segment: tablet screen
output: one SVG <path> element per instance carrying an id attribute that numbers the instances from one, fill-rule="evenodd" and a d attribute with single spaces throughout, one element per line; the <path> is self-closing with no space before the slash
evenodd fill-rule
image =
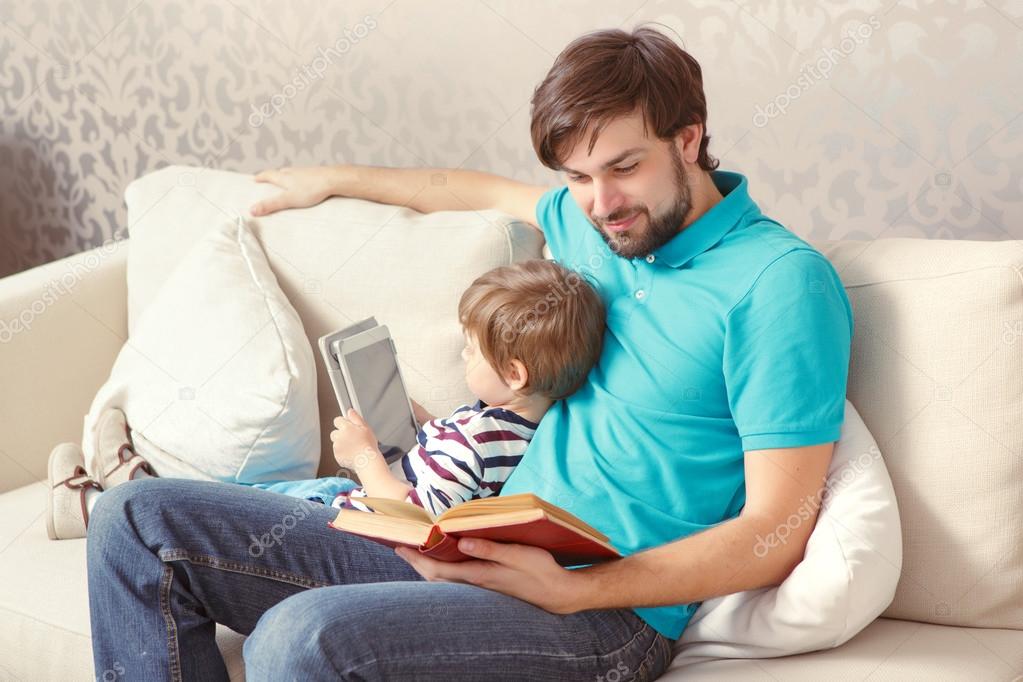
<path id="1" fill-rule="evenodd" d="M 404 390 L 389 340 L 385 339 L 365 347 L 344 354 L 355 393 L 362 409 L 361 414 L 374 431 L 385 459 L 389 461 L 402 456 L 416 444 L 416 430 L 412 422 Z"/>

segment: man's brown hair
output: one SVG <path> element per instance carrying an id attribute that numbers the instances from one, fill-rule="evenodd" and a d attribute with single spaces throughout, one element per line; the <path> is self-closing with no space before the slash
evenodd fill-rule
<path id="1" fill-rule="evenodd" d="M 572 42 L 560 53 L 544 80 L 535 90 L 532 100 L 531 136 L 535 152 L 544 166 L 560 171 L 564 160 L 589 126 L 595 125 L 587 149 L 592 150 L 598 135 L 612 119 L 638 111 L 643 115 L 645 130 L 651 130 L 661 140 L 670 140 L 685 126 L 698 123 L 704 125 L 697 163 L 706 171 L 717 169 L 718 161 L 709 155 L 707 149 L 710 137 L 706 132 L 707 110 L 700 66 L 694 58 L 668 37 L 653 28 L 642 26 L 630 32 L 619 29 L 600 30 L 583 35 Z"/>
<path id="2" fill-rule="evenodd" d="M 553 400 L 565 398 L 582 386 L 588 373 L 601 354 L 606 313 L 602 299 L 581 274 L 548 260 L 534 259 L 496 268 L 478 277 L 462 295 L 459 305 L 459 320 L 466 330 L 476 336 L 481 354 L 500 375 L 508 372 L 512 358 L 521 361 L 528 372 L 527 382 L 522 391 L 526 394 L 537 392 Z"/>

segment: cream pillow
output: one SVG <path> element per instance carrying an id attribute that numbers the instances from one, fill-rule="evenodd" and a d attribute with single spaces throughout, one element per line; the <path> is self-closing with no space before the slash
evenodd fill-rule
<path id="1" fill-rule="evenodd" d="M 83 439 L 87 467 L 92 472 L 94 426 L 99 415 L 107 406 L 124 409 L 137 451 L 151 463 L 160 476 L 248 483 L 315 477 L 319 458 L 319 426 L 313 353 L 299 317 L 279 287 L 261 247 L 240 216 L 204 233 L 174 268 L 137 321 L 85 419 Z"/>
<path id="2" fill-rule="evenodd" d="M 777 657 L 836 647 L 846 642 L 877 618 L 893 600 L 902 565 L 902 539 L 899 513 L 892 484 L 877 444 L 852 404 L 847 399 L 843 427 L 832 458 L 818 520 L 809 539 L 804 558 L 780 586 L 727 595 L 703 602 L 677 643 L 673 668 L 716 658 L 762 658 Z M 754 552 L 769 552 L 772 545 L 785 541 L 789 531 L 802 520 L 790 517 L 789 522 L 756 545 Z M 816 502 L 807 501 L 808 510 Z"/>

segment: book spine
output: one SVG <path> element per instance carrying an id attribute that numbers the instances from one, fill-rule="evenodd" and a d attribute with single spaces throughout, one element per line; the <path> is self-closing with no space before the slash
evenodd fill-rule
<path id="1" fill-rule="evenodd" d="M 462 561 L 470 558 L 457 548 L 458 541 L 457 537 L 446 535 L 436 526 L 434 526 L 426 542 L 418 549 L 423 555 L 445 561 Z"/>

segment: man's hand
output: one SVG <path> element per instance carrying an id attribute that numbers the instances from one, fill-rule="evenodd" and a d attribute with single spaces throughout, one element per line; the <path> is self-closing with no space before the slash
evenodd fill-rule
<path id="1" fill-rule="evenodd" d="M 256 182 L 268 183 L 281 187 L 284 191 L 253 205 L 249 210 L 253 216 L 263 216 L 284 209 L 309 207 L 320 203 L 333 194 L 335 168 L 325 166 L 304 168 L 285 167 L 280 169 L 264 171 L 255 176 Z"/>
<path id="2" fill-rule="evenodd" d="M 445 562 L 427 557 L 412 549 L 400 547 L 395 552 L 405 560 L 421 575 L 429 581 L 462 582 L 497 591 L 521 599 L 555 614 L 568 614 L 582 609 L 580 605 L 586 602 L 585 593 L 590 584 L 583 573 L 561 567 L 547 550 L 531 546 L 497 542 L 476 538 L 461 538 L 458 545 L 459 551 L 476 558 L 461 562 Z"/>
<path id="3" fill-rule="evenodd" d="M 330 434 L 335 459 L 339 465 L 357 472 L 366 468 L 375 459 L 384 459 L 378 448 L 378 442 L 373 431 L 360 415 L 354 408 L 350 408 L 347 415 L 337 417 L 334 422 L 335 428 Z"/>

